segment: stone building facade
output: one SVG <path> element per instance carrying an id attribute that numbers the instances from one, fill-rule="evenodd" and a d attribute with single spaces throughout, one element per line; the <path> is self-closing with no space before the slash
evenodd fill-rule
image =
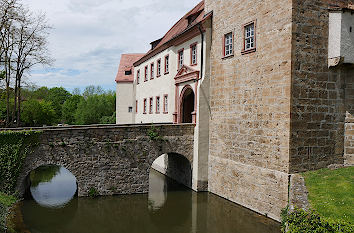
<path id="1" fill-rule="evenodd" d="M 288 204 L 288 177 L 293 173 L 322 168 L 333 163 L 343 163 L 344 158 L 350 164 L 353 144 L 351 126 L 347 124 L 346 154 L 344 156 L 344 127 L 346 114 L 349 122 L 352 103 L 352 83 L 354 79 L 353 64 L 339 63 L 329 67 L 329 16 L 334 7 L 342 12 L 354 12 L 350 1 L 319 1 L 287 0 L 277 1 L 205 0 L 206 12 L 213 12 L 211 57 L 210 62 L 210 103 L 211 107 L 209 161 L 209 191 L 278 220 L 280 219 L 280 211 Z M 234 48 L 231 55 L 225 56 L 224 40 L 230 32 L 232 36 Z M 247 51 L 247 31 L 250 24 L 254 33 L 252 48 Z M 347 25 L 346 30 L 350 31 L 353 25 Z M 352 49 L 354 42 L 348 46 Z"/>

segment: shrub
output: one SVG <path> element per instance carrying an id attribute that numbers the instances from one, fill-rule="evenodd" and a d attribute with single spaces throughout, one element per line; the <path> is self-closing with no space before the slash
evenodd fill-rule
<path id="1" fill-rule="evenodd" d="M 324 218 L 314 211 L 313 210 L 308 212 L 300 209 L 295 209 L 293 212 L 286 214 L 284 213 L 288 211 L 285 209 L 282 214 L 282 232 L 293 233 L 350 233 L 354 232 L 354 228 L 353 224 L 339 220 L 336 221 Z"/>
<path id="2" fill-rule="evenodd" d="M 99 195 L 98 191 L 94 188 L 92 188 L 94 187 L 90 188 L 89 193 L 89 197 L 94 198 L 98 196 L 99 196 Z"/>

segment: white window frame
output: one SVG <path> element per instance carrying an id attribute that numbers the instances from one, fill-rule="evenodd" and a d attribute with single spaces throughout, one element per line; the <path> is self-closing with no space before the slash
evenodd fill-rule
<path id="1" fill-rule="evenodd" d="M 161 60 L 160 58 L 157 62 L 157 76 L 160 76 L 161 74 Z"/>
<path id="2" fill-rule="evenodd" d="M 224 35 L 224 56 L 228 56 L 233 55 L 233 33 L 231 32 Z"/>
<path id="3" fill-rule="evenodd" d="M 155 69 L 154 63 L 151 63 L 150 66 L 150 70 L 151 68 L 150 72 L 151 76 L 150 79 L 153 79 L 155 74 L 154 71 L 154 67 Z"/>
<path id="4" fill-rule="evenodd" d="M 164 102 L 163 109 L 164 107 L 163 111 L 164 109 L 164 113 L 168 113 L 168 95 L 164 95 Z"/>
<path id="5" fill-rule="evenodd" d="M 168 55 L 166 56 L 165 57 L 165 73 L 169 73 L 169 55 Z"/>
<path id="6" fill-rule="evenodd" d="M 192 49 L 191 54 L 191 65 L 196 65 L 197 63 L 197 46 L 196 44 L 192 46 L 191 51 Z"/>
<path id="7" fill-rule="evenodd" d="M 255 47 L 255 23 L 253 22 L 244 27 L 244 46 L 245 51 L 247 50 L 254 49 Z"/>
<path id="8" fill-rule="evenodd" d="M 146 114 L 147 112 L 147 100 L 148 99 L 144 98 L 143 103 L 143 113 Z"/>
<path id="9" fill-rule="evenodd" d="M 140 82 L 140 70 L 141 69 L 137 70 L 137 84 L 141 83 Z"/>
<path id="10" fill-rule="evenodd" d="M 184 51 L 183 49 L 179 51 L 178 52 L 178 69 L 181 69 L 184 63 Z"/>
<path id="11" fill-rule="evenodd" d="M 156 99 L 156 113 L 160 113 L 160 96 L 157 96 Z"/>
<path id="12" fill-rule="evenodd" d="M 149 114 L 152 114 L 153 112 L 153 97 L 150 97 L 149 100 Z"/>

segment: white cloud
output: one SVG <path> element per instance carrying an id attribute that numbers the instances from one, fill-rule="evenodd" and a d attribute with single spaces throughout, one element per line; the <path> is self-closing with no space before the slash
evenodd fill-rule
<path id="1" fill-rule="evenodd" d="M 114 80 L 118 66 L 121 53 L 146 52 L 149 48 L 149 43 L 163 36 L 175 22 L 196 5 L 200 0 L 72 0 L 22 0 L 31 10 L 45 12 L 50 24 L 54 27 L 49 38 L 51 54 L 56 61 L 53 69 L 36 69 L 29 79 L 33 83 L 50 87 L 57 86 L 62 86 L 71 90 L 76 87 L 84 87 L 88 85 L 100 85 L 107 89 L 116 89 Z"/>

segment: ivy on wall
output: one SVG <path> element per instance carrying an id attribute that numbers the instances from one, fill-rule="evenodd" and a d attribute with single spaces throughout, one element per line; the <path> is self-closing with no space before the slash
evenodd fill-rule
<path id="1" fill-rule="evenodd" d="M 23 164 L 24 160 L 29 153 L 39 144 L 39 137 L 42 132 L 40 131 L 0 131 L 0 192 L 3 192 L 7 194 L 13 194 L 15 190 L 17 179 L 21 171 Z"/>

